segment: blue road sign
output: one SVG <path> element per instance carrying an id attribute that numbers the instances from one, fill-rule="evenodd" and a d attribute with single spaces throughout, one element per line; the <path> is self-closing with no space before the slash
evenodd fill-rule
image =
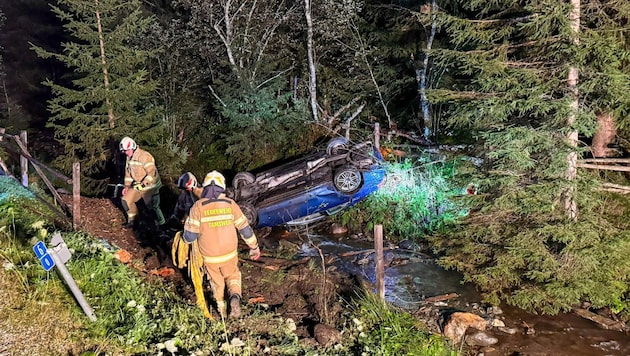
<path id="1" fill-rule="evenodd" d="M 46 271 L 50 271 L 55 265 L 54 259 L 52 257 L 48 252 L 46 247 L 44 243 L 40 241 L 32 247 L 36 255 L 39 259 L 41 264 Z"/>
<path id="2" fill-rule="evenodd" d="M 43 267 L 46 271 L 50 271 L 55 265 L 54 261 L 51 255 L 49 254 L 45 254 L 40 260 L 41 263 Z"/>
<path id="3" fill-rule="evenodd" d="M 41 241 L 40 241 L 32 247 L 37 257 L 40 259 L 45 255 L 48 253 L 45 244 Z"/>

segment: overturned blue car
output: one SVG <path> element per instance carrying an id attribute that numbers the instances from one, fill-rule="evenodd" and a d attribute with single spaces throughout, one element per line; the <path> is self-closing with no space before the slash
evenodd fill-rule
<path id="1" fill-rule="evenodd" d="M 386 178 L 385 169 L 381 166 L 382 158 L 370 141 L 351 145 L 343 136 L 329 140 L 327 145 L 299 158 L 258 172 L 240 172 L 235 175 L 232 182 L 232 187 L 227 190 L 227 195 L 238 203 L 249 220 L 251 225 L 257 228 L 278 226 L 295 227 L 319 222 L 336 213 L 357 203 L 378 189 Z"/>

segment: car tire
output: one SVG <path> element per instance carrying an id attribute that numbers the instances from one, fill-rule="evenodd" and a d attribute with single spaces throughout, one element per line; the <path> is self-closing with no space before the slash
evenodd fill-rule
<path id="1" fill-rule="evenodd" d="M 336 189 L 340 192 L 344 194 L 352 194 L 358 191 L 361 187 L 363 183 L 363 177 L 360 171 L 354 167 L 350 166 L 345 166 L 340 168 L 335 171 L 333 179 L 333 183 Z"/>
<path id="2" fill-rule="evenodd" d="M 348 141 L 346 138 L 342 137 L 336 137 L 329 141 L 328 145 L 327 146 L 326 153 L 330 156 L 338 155 L 343 153 L 347 151 Z"/>
<path id="3" fill-rule="evenodd" d="M 248 172 L 238 172 L 233 179 L 232 184 L 235 190 L 238 189 L 243 186 L 251 184 L 255 181 L 255 177 L 252 173 Z"/>
<path id="4" fill-rule="evenodd" d="M 252 228 L 256 228 L 258 221 L 258 214 L 256 209 L 253 204 L 246 202 L 242 202 L 244 203 L 238 203 L 238 204 L 241 209 L 241 210 L 248 220 L 250 225 Z"/>

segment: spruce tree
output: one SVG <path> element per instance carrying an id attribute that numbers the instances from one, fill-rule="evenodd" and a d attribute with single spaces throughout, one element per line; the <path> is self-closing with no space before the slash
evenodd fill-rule
<path id="1" fill-rule="evenodd" d="M 48 79 L 43 83 L 52 90 L 52 98 L 47 102 L 51 116 L 47 125 L 55 130 L 55 138 L 66 148 L 57 161 L 60 169 L 70 172 L 73 162 L 80 161 L 84 185 L 90 190 L 103 191 L 112 158 L 118 154 L 118 142 L 124 136 L 132 136 L 139 144 L 151 147 L 158 143 L 165 130 L 158 116 L 160 108 L 151 98 L 157 86 L 157 82 L 148 77 L 145 66 L 152 53 L 141 48 L 142 37 L 153 19 L 142 14 L 140 0 L 59 0 L 56 5 L 51 5 L 52 10 L 63 24 L 68 40 L 62 44 L 62 53 L 54 53 L 41 46 L 32 47 L 40 57 L 57 59 L 69 69 L 65 76 L 56 80 Z"/>
<path id="2" fill-rule="evenodd" d="M 569 174 L 573 155 L 582 156 L 587 150 L 583 142 L 577 145 L 566 137 L 585 139 L 592 136 L 597 126 L 597 115 L 602 112 L 612 112 L 618 125 L 627 125 L 630 94 L 628 72 L 630 15 L 630 4 L 624 1 L 582 1 L 579 16 L 581 28 L 576 32 L 570 14 L 577 8 L 569 1 L 552 1 L 475 0 L 444 3 L 438 17 L 439 28 L 448 40 L 441 48 L 432 50 L 437 65 L 448 72 L 448 84 L 429 92 L 432 102 L 449 106 L 448 116 L 451 127 L 468 132 L 483 143 L 484 164 L 481 174 L 473 178 L 480 194 L 471 199 L 479 206 L 461 223 L 465 225 L 439 243 L 446 255 L 441 261 L 445 266 L 460 270 L 468 281 L 476 283 L 491 302 L 505 301 L 523 308 L 551 313 L 570 308 L 582 300 L 588 300 L 595 306 L 614 306 L 618 311 L 629 307 L 624 295 L 628 290 L 630 235 L 626 231 L 623 205 L 597 190 L 597 181 L 591 172 L 579 171 L 576 177 Z M 576 202 L 578 215 L 567 214 L 565 201 Z M 572 87 L 569 77 L 576 69 L 579 76 L 576 87 Z"/>

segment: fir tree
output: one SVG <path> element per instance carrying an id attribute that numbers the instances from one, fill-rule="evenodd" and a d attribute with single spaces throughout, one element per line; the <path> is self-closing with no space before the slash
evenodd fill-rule
<path id="1" fill-rule="evenodd" d="M 429 92 L 432 102 L 449 105 L 450 126 L 469 131 L 484 143 L 485 165 L 483 175 L 475 178 L 481 195 L 475 197 L 480 209 L 466 218 L 464 227 L 440 243 L 448 255 L 442 261 L 446 266 L 463 271 L 467 280 L 475 282 L 492 302 L 504 300 L 524 308 L 553 313 L 586 299 L 598 306 L 608 305 L 623 309 L 629 306 L 623 297 L 628 289 L 630 239 L 623 216 L 623 210 L 601 213 L 606 206 L 624 208 L 595 190 L 596 184 L 589 172 L 581 172 L 575 177 L 570 173 L 576 157 L 584 152 L 584 145 L 576 146 L 576 138 L 592 136 L 597 126 L 597 114 L 603 111 L 612 112 L 620 125 L 627 125 L 630 81 L 627 74 L 630 51 L 628 45 L 630 4 L 623 1 L 583 1 L 579 15 L 581 30 L 575 31 L 577 17 L 571 19 L 571 12 L 580 8 L 570 1 L 458 1 L 456 6 L 444 6 L 438 17 L 439 28 L 447 35 L 450 43 L 432 51 L 437 63 L 449 72 L 449 85 Z M 571 74 L 579 73 L 577 86 L 571 87 Z"/>
<path id="2" fill-rule="evenodd" d="M 65 64 L 69 71 L 67 76 L 57 81 L 48 79 L 43 83 L 51 89 L 53 97 L 47 104 L 51 115 L 48 126 L 54 128 L 56 137 L 66 150 L 58 159 L 58 165 L 68 173 L 74 161 L 79 160 L 86 187 L 102 191 L 111 158 L 118 154 L 117 144 L 124 135 L 132 136 L 140 145 L 152 146 L 157 144 L 164 131 L 158 116 L 160 108 L 150 99 L 158 83 L 148 77 L 145 64 L 152 54 L 139 46 L 143 35 L 154 19 L 142 15 L 140 0 L 59 0 L 56 5 L 51 5 L 52 10 L 62 22 L 69 40 L 62 44 L 62 53 L 54 53 L 40 46 L 32 47 L 41 58 L 53 58 Z"/>

